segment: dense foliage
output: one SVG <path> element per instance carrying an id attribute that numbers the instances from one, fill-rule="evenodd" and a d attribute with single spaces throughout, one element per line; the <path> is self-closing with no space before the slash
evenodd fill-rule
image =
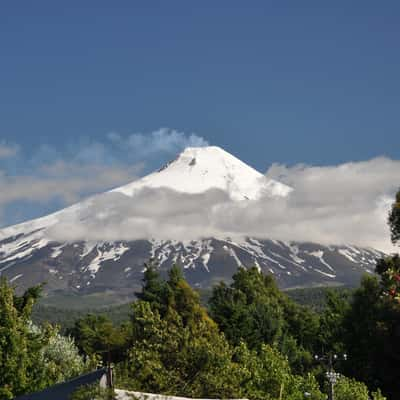
<path id="1" fill-rule="evenodd" d="M 260 273 L 257 268 L 246 270 L 241 267 L 233 277 L 233 283 L 228 287 L 224 282 L 215 287 L 209 302 L 211 315 L 224 333 L 228 341 L 235 346 L 243 340 L 250 349 L 258 349 L 265 343 L 273 345 L 288 357 L 291 367 L 297 372 L 302 373 L 310 370 L 312 359 L 312 353 L 316 344 L 315 339 L 318 335 L 319 323 L 317 315 L 307 308 L 296 304 L 278 289 L 272 276 L 267 276 Z"/>
<path id="2" fill-rule="evenodd" d="M 335 386 L 335 400 L 370 400 L 372 396 L 372 400 L 385 400 L 385 397 L 381 394 L 380 390 L 371 393 L 371 397 L 370 398 L 367 386 L 363 383 L 350 378 L 341 377 Z"/>
<path id="3" fill-rule="evenodd" d="M 106 363 L 112 361 L 118 361 L 123 358 L 122 354 L 124 349 L 126 335 L 123 328 L 121 327 L 114 326 L 110 319 L 102 315 L 98 315 L 88 314 L 88 315 L 76 321 L 75 326 L 68 332 L 74 337 L 79 348 L 83 354 L 89 355 L 93 362 L 96 360 Z"/>
<path id="4" fill-rule="evenodd" d="M 122 385 L 135 390 L 171 394 L 194 397 L 213 397 L 222 398 L 245 397 L 253 399 L 278 399 L 280 395 L 288 399 L 302 399 L 305 392 L 309 392 L 313 399 L 324 399 L 323 394 L 319 390 L 317 382 L 312 375 L 307 374 L 303 377 L 293 373 L 285 356 L 281 354 L 273 343 L 273 336 L 266 336 L 267 340 L 260 338 L 259 345 L 251 340 L 252 348 L 239 338 L 238 343 L 230 343 L 221 332 L 217 324 L 208 314 L 205 308 L 201 305 L 198 294 L 187 284 L 178 268 L 171 269 L 168 281 L 162 280 L 155 269 L 150 267 L 145 274 L 143 290 L 139 295 L 140 300 L 133 305 L 132 331 L 127 360 L 119 366 L 117 375 Z M 253 270 L 241 270 L 237 273 L 246 281 L 250 281 L 257 285 L 257 280 L 269 279 L 258 273 L 256 277 Z M 278 293 L 275 285 L 271 280 L 271 288 Z"/>
<path id="5" fill-rule="evenodd" d="M 71 339 L 61 337 L 55 328 L 50 326 L 39 328 L 33 325 L 30 319 L 33 305 L 40 293 L 40 287 L 31 288 L 21 296 L 16 296 L 13 288 L 4 279 L 0 279 L 0 399 L 11 399 L 20 394 L 36 391 L 79 374 L 85 370 L 85 364 Z"/>

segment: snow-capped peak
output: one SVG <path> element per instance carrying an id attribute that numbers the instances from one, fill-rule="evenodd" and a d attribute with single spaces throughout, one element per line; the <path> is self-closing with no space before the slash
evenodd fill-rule
<path id="1" fill-rule="evenodd" d="M 267 178 L 257 171 L 222 149 L 215 146 L 187 148 L 175 159 L 159 170 L 139 180 L 113 190 L 132 197 L 141 188 L 167 188 L 184 193 L 201 193 L 211 189 L 219 189 L 227 192 L 232 200 L 256 199 L 265 194 L 275 196 L 285 196 L 291 191 L 290 187 Z"/>
<path id="2" fill-rule="evenodd" d="M 148 188 L 152 189 L 165 188 L 188 194 L 199 194 L 211 189 L 218 189 L 224 191 L 234 201 L 255 200 L 263 196 L 286 196 L 292 189 L 288 186 L 267 178 L 262 174 L 219 147 L 211 146 L 207 147 L 188 147 L 173 160 L 160 169 L 138 180 L 110 191 L 119 193 L 133 198 L 136 193 L 142 189 Z M 56 225 L 61 221 L 81 220 L 81 215 L 88 207 L 97 204 L 97 199 L 101 199 L 102 193 L 81 202 L 49 215 L 0 230 L 0 240 L 10 237 L 28 233 L 38 239 L 42 238 L 45 230 Z M 90 222 L 91 215 L 86 214 L 85 219 Z M 93 207 L 97 214 L 100 207 Z"/>

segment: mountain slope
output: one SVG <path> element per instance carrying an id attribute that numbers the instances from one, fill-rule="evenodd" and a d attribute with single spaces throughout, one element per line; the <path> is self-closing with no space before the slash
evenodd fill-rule
<path id="1" fill-rule="evenodd" d="M 161 270 L 166 271 L 175 261 L 183 266 L 188 280 L 195 286 L 206 288 L 221 279 L 228 280 L 239 266 L 257 266 L 264 271 L 274 274 L 282 287 L 306 286 L 324 284 L 356 284 L 362 273 L 373 271 L 376 258 L 382 256 L 382 252 L 350 246 L 326 246 L 308 243 L 293 243 L 247 237 L 231 239 L 228 235 L 221 237 L 196 238 L 192 240 L 174 240 L 167 238 L 145 237 L 126 238 L 118 237 L 118 228 L 133 217 L 131 208 L 122 207 L 116 200 L 122 200 L 134 208 L 144 190 L 151 190 L 154 197 L 164 189 L 187 196 L 200 195 L 216 189 L 231 201 L 245 204 L 263 197 L 284 198 L 293 190 L 284 184 L 271 180 L 218 147 L 200 148 L 188 148 L 173 161 L 161 169 L 141 179 L 104 194 L 100 194 L 48 216 L 3 229 L 0 233 L 0 272 L 22 289 L 43 281 L 47 281 L 46 290 L 53 293 L 57 291 L 84 293 L 114 291 L 122 296 L 132 294 L 140 285 L 144 263 L 153 257 L 158 263 Z M 86 240 L 87 236 L 79 237 L 72 234 L 76 226 L 85 226 L 106 227 L 111 217 L 115 222 L 113 228 L 117 236 L 111 240 L 100 231 L 94 240 Z M 67 239 L 52 235 L 54 231 L 64 232 Z M 157 224 L 158 212 L 155 206 L 154 219 Z M 139 214 L 134 218 L 142 218 L 139 207 Z"/>

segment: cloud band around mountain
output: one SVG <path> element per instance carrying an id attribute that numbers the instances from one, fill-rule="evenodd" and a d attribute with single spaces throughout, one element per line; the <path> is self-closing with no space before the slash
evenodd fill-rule
<path id="1" fill-rule="evenodd" d="M 141 190 L 132 198 L 116 192 L 104 194 L 88 205 L 76 219 L 67 219 L 50 231 L 55 240 L 129 240 L 151 238 L 185 240 L 212 237 L 233 237 L 249 236 L 290 241 L 312 242 L 326 244 L 351 244 L 374 247 L 386 251 L 392 251 L 387 224 L 387 214 L 399 184 L 400 162 L 382 157 L 362 162 L 348 163 L 336 166 L 319 167 L 300 165 L 292 167 L 273 164 L 266 173 L 266 177 L 277 179 L 293 187 L 293 191 L 286 198 L 265 196 L 257 200 L 236 202 L 230 200 L 225 192 L 216 189 L 200 194 L 185 194 L 162 188 Z"/>

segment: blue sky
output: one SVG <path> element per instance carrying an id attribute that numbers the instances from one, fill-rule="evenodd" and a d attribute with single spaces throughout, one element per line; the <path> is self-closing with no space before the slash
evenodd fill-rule
<path id="1" fill-rule="evenodd" d="M 382 155 L 399 160 L 400 148 L 400 54 L 398 47 L 400 36 L 400 2 L 340 1 L 333 2 L 309 1 L 300 2 L 240 1 L 79 1 L 59 2 L 39 1 L 3 2 L 0 9 L 0 145 L 14 154 L 0 157 L 0 167 L 3 189 L 11 183 L 33 185 L 43 178 L 49 180 L 48 166 L 64 164 L 59 182 L 75 173 L 87 180 L 81 170 L 89 166 L 115 168 L 116 185 L 129 178 L 129 173 L 136 177 L 167 159 L 195 136 L 198 140 L 222 147 L 263 172 L 273 163 L 287 164 L 334 165 L 350 161 L 363 161 Z M 5 225 L 48 212 L 77 200 L 81 196 L 112 186 L 112 177 L 107 176 L 102 183 L 86 189 L 76 189 L 73 195 L 62 193 L 47 196 L 16 195 L 0 203 L 4 208 L 0 224 Z M 184 135 L 169 148 L 141 154 L 140 147 L 123 146 L 138 132 L 147 147 L 160 144 L 150 135 L 162 127 L 168 127 Z M 111 131 L 120 138 L 119 144 L 109 138 Z"/>

